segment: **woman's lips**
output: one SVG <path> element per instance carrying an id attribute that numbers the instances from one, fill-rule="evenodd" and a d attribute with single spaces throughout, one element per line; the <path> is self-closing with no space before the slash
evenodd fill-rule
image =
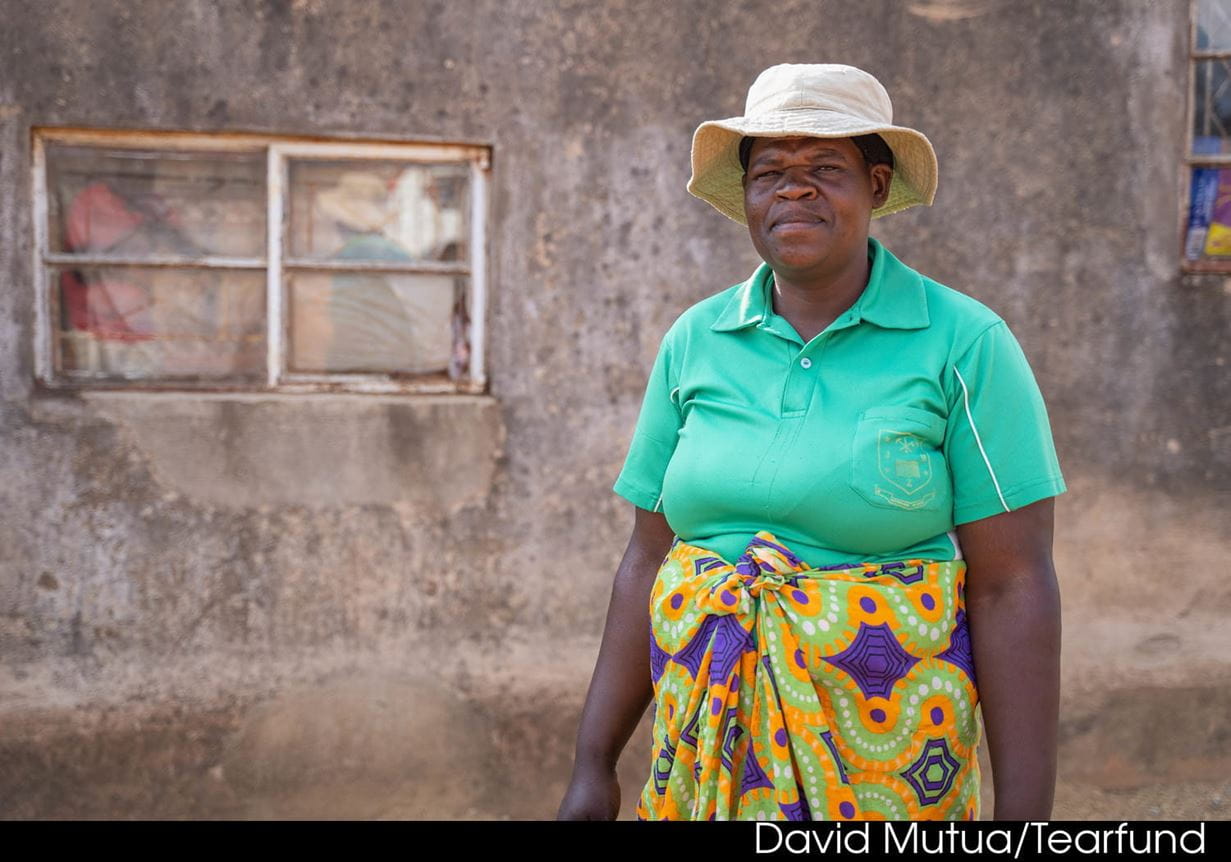
<path id="1" fill-rule="evenodd" d="M 825 222 L 824 218 L 814 213 L 800 210 L 788 212 L 771 221 L 771 230 L 777 230 L 781 228 L 791 228 L 795 229 L 810 228 Z"/>
<path id="2" fill-rule="evenodd" d="M 825 223 L 824 220 L 818 217 L 789 217 L 778 221 L 773 224 L 770 231 L 791 230 L 804 230 L 814 228 Z"/>

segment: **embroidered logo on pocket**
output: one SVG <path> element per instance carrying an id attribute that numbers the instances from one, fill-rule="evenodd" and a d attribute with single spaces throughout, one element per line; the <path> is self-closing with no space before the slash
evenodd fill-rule
<path id="1" fill-rule="evenodd" d="M 933 480 L 933 466 L 926 441 L 913 433 L 888 430 L 880 430 L 877 441 L 878 473 L 885 484 L 878 482 L 874 488 L 875 494 L 890 505 L 905 509 L 919 509 L 929 504 L 936 496 L 936 489 L 928 490 Z"/>

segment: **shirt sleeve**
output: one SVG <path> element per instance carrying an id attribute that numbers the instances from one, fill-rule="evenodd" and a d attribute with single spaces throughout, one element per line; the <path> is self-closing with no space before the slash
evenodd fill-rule
<path id="1" fill-rule="evenodd" d="M 672 367 L 671 335 L 669 331 L 662 340 L 648 379 L 641 408 L 624 465 L 613 487 L 615 492 L 639 507 L 651 511 L 660 511 L 663 478 L 675 449 L 682 423 L 678 397 L 679 385 Z"/>
<path id="2" fill-rule="evenodd" d="M 954 521 L 955 526 L 1010 511 L 1067 491 L 1059 465 L 1044 400 L 1021 346 L 1003 320 L 987 328 L 948 370 L 945 385 L 950 413 L 943 446 L 953 479 Z"/>

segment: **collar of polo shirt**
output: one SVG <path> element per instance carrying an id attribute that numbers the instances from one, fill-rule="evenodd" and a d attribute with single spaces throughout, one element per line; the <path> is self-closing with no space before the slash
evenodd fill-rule
<path id="1" fill-rule="evenodd" d="M 867 321 L 883 328 L 908 329 L 926 328 L 930 324 L 925 289 L 920 274 L 897 259 L 875 238 L 869 236 L 868 243 L 872 265 L 866 287 L 849 311 L 853 316 L 853 322 Z M 732 331 L 762 322 L 772 308 L 768 294 L 773 271 L 764 261 L 746 282 L 741 284 L 711 327 L 713 331 Z"/>

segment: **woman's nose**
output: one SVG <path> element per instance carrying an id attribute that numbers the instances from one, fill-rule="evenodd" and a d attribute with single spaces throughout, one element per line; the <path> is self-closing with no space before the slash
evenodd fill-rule
<path id="1" fill-rule="evenodd" d="M 792 172 L 786 172 L 777 190 L 778 196 L 789 199 L 799 199 L 815 197 L 817 193 L 815 187 L 806 176 L 796 174 Z"/>

